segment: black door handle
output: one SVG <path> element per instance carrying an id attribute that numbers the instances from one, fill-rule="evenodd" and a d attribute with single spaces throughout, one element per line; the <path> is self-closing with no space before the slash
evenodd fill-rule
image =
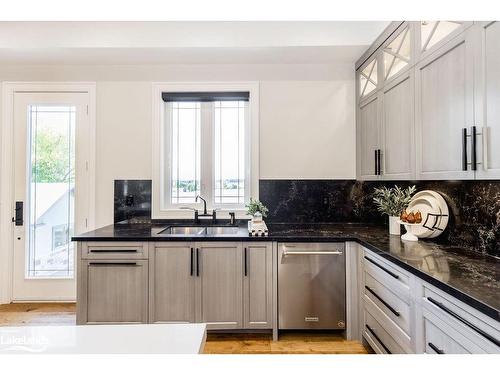
<path id="1" fill-rule="evenodd" d="M 199 252 L 199 248 L 196 248 L 196 275 L 198 278 L 200 274 L 199 257 L 200 257 Z"/>
<path id="2" fill-rule="evenodd" d="M 194 272 L 194 248 L 191 248 L 190 251 L 190 276 L 193 276 Z"/>
<path id="3" fill-rule="evenodd" d="M 373 289 L 366 285 L 365 284 L 365 289 L 367 290 L 375 297 L 385 306 L 396 316 L 399 317 L 400 315 L 400 313 L 396 310 L 378 295 Z"/>
<path id="4" fill-rule="evenodd" d="M 15 217 L 11 219 L 14 222 L 16 226 L 23 226 L 23 201 L 16 201 L 15 204 Z"/>
<path id="5" fill-rule="evenodd" d="M 248 262 L 247 257 L 248 251 L 246 247 L 244 249 L 244 275 L 247 276 L 248 272 Z"/>
<path id="6" fill-rule="evenodd" d="M 366 329 L 370 332 L 375 339 L 380 343 L 383 348 L 388 354 L 392 354 L 390 350 L 388 348 L 380 339 L 372 328 L 367 324 L 365 324 Z"/>
<path id="7" fill-rule="evenodd" d="M 368 261 L 384 271 L 393 277 L 393 278 L 398 279 L 399 279 L 399 276 L 396 274 L 392 272 L 384 267 L 380 265 L 376 262 L 370 258 L 369 258 L 365 256 L 364 258 Z"/>
<path id="8" fill-rule="evenodd" d="M 471 129 L 471 170 L 477 170 L 477 166 L 476 141 L 476 126 L 472 126 Z"/>
<path id="9" fill-rule="evenodd" d="M 462 169 L 463 171 L 467 171 L 467 162 L 468 164 L 467 155 L 467 130 L 468 129 L 464 128 L 462 130 Z"/>
<path id="10" fill-rule="evenodd" d="M 378 153 L 376 149 L 374 152 L 375 171 L 374 174 L 377 175 L 378 175 L 378 163 L 377 159 L 378 159 L 377 157 Z"/>
<path id="11" fill-rule="evenodd" d="M 378 149 L 378 175 L 381 175 L 382 174 L 381 169 L 381 151 L 382 150 Z"/>

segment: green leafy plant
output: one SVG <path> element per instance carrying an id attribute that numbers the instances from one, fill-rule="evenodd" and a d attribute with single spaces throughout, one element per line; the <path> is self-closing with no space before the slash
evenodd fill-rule
<path id="1" fill-rule="evenodd" d="M 390 188 L 384 187 L 374 189 L 374 197 L 373 199 L 376 204 L 379 211 L 390 216 L 399 216 L 402 211 L 407 207 L 416 189 L 414 185 L 404 189 L 401 188 L 395 184 L 394 188 Z"/>
<path id="2" fill-rule="evenodd" d="M 256 212 L 260 212 L 261 213 L 263 217 L 267 217 L 268 209 L 265 205 L 258 200 L 256 200 L 252 198 L 250 198 L 250 202 L 245 206 L 247 209 L 247 214 L 253 216 Z"/>

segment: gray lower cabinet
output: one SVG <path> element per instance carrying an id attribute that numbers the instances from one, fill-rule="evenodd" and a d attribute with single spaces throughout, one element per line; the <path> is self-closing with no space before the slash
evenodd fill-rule
<path id="1" fill-rule="evenodd" d="M 80 265 L 77 324 L 133 323 L 148 323 L 148 260 L 100 259 L 98 260 L 82 260 Z"/>
<path id="2" fill-rule="evenodd" d="M 197 262 L 197 272 L 198 278 L 197 285 L 198 303 L 198 312 L 199 316 L 198 321 L 207 323 L 209 329 L 231 329 L 242 328 L 243 315 L 242 310 L 242 243 L 234 242 L 223 243 L 217 242 L 196 243 Z"/>
<path id="3" fill-rule="evenodd" d="M 243 310 L 244 328 L 252 328 L 257 329 L 272 328 L 273 306 L 272 280 L 273 274 L 273 266 L 272 247 L 270 243 L 245 243 L 243 251 L 244 262 L 243 297 Z"/>
<path id="4" fill-rule="evenodd" d="M 149 315 L 151 323 L 182 322 L 195 322 L 196 318 L 195 314 L 196 298 L 195 290 L 197 280 L 195 272 L 195 252 L 194 243 L 186 242 L 176 242 L 166 243 L 159 243 L 150 250 L 150 281 L 149 285 L 150 301 Z"/>
<path id="5" fill-rule="evenodd" d="M 273 327 L 273 259 L 272 244 L 268 242 L 159 242 L 152 244 L 149 250 L 149 323 L 184 322 L 206 322 L 208 329 L 269 329 Z"/>

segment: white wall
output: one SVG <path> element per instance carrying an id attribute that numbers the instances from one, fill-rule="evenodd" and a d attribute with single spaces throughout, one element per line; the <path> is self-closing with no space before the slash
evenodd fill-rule
<path id="1" fill-rule="evenodd" d="M 354 69 L 352 64 L 282 65 L 277 64 L 265 65 L 212 65 L 95 66 L 56 65 L 24 66 L 0 66 L 0 81 L 97 81 L 96 198 L 96 226 L 113 223 L 113 180 L 130 178 L 151 179 L 151 81 L 260 81 L 260 174 L 263 179 L 282 178 L 301 179 L 334 179 L 355 178 L 355 126 Z"/>

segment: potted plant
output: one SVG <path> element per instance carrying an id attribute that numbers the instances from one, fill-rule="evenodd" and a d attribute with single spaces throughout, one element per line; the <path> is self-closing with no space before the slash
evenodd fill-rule
<path id="1" fill-rule="evenodd" d="M 258 200 L 251 198 L 250 197 L 250 202 L 245 206 L 247 209 L 247 214 L 252 216 L 254 218 L 258 218 L 267 217 L 268 209 L 263 203 Z"/>
<path id="2" fill-rule="evenodd" d="M 389 216 L 389 234 L 400 235 L 400 225 L 398 224 L 399 216 L 404 209 L 408 206 L 416 189 L 414 185 L 407 188 L 403 189 L 396 185 L 392 188 L 385 187 L 375 188 L 373 199 L 379 211 Z"/>

